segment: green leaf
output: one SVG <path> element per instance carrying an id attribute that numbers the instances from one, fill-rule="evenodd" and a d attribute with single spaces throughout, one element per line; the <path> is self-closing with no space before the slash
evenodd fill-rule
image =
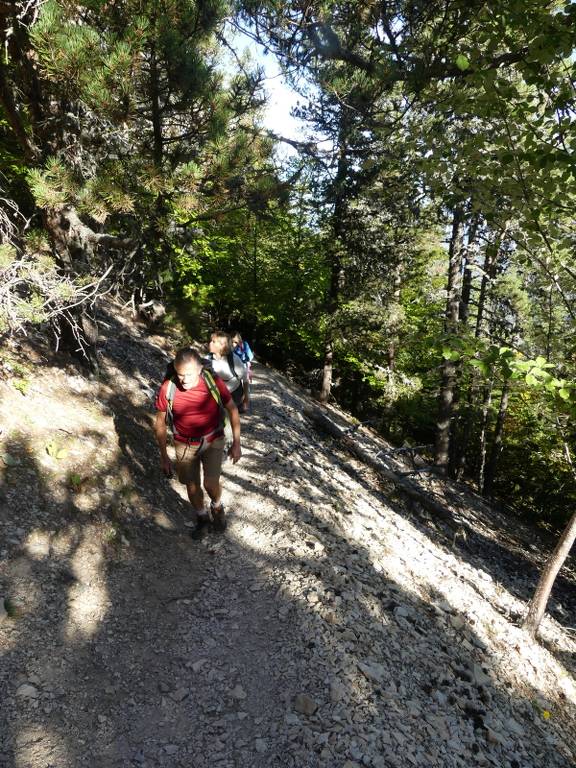
<path id="1" fill-rule="evenodd" d="M 559 396 L 564 400 L 569 400 L 570 398 L 570 390 L 569 390 L 565 388 L 561 388 L 558 392 Z"/>
<path id="2" fill-rule="evenodd" d="M 31 383 L 28 379 L 16 379 L 11 382 L 14 388 L 21 392 L 22 395 L 26 396 L 26 395 Z"/>
<path id="3" fill-rule="evenodd" d="M 490 368 L 485 360 L 480 360 L 474 359 L 470 361 L 471 365 L 479 370 L 484 376 L 488 376 L 490 372 Z"/>
<path id="4" fill-rule="evenodd" d="M 20 459 L 7 453 L 1 455 L 2 460 L 6 466 L 17 466 L 21 464 Z"/>
<path id="5" fill-rule="evenodd" d="M 467 57 L 463 54 L 459 54 L 455 61 L 456 66 L 462 71 L 466 71 L 470 67 L 470 63 Z"/>
<path id="6" fill-rule="evenodd" d="M 80 474 L 73 472 L 68 475 L 68 481 L 71 488 L 75 491 L 79 491 L 83 483 L 86 478 L 82 478 Z"/>

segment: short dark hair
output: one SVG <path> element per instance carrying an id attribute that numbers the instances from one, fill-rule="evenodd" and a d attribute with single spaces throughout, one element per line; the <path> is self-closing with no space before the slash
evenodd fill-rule
<path id="1" fill-rule="evenodd" d="M 203 364 L 203 360 L 201 355 L 195 348 L 191 347 L 186 347 L 179 350 L 176 355 L 174 361 L 174 366 L 188 363 L 193 361 L 202 366 Z"/>

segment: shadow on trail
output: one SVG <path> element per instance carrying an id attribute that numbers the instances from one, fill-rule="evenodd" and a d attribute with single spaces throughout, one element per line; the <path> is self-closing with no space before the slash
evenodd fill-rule
<path id="1" fill-rule="evenodd" d="M 37 446 L 21 435 L 4 441 L 3 450 L 19 460 L 17 466 L 3 466 L 0 482 L 1 526 L 6 534 L 0 552 L 0 594 L 9 598 L 13 616 L 0 622 L 1 765 L 7 768 L 164 766 L 258 768 L 340 768 L 349 760 L 372 767 L 418 765 L 464 766 L 481 754 L 497 765 L 568 767 L 569 761 L 560 750 L 562 720 L 541 724 L 530 701 L 541 692 L 509 690 L 499 678 L 499 661 L 468 626 L 469 648 L 435 608 L 392 578 L 367 544 L 351 537 L 347 524 L 356 478 L 335 482 L 317 457 L 322 445 L 303 445 L 291 426 L 299 401 L 289 390 L 277 394 L 258 380 L 254 385 L 255 412 L 246 422 L 245 480 L 230 464 L 225 469 L 225 493 L 238 504 L 227 536 L 193 543 L 181 526 L 188 509 L 176 487 L 160 478 L 151 424 L 143 399 L 129 383 L 154 381 L 162 355 L 139 340 L 137 353 L 125 355 L 120 322 L 104 349 L 110 375 L 98 398 L 112 414 L 118 449 L 102 460 L 95 486 L 77 490 L 54 468 L 50 476 L 38 461 Z M 506 744 L 488 742 L 486 725 L 494 711 L 523 716 L 518 726 L 541 740 L 532 755 L 519 734 Z M 319 707 L 311 716 L 294 714 L 294 695 L 310 695 Z M 490 671 L 490 679 L 479 685 L 470 675 L 475 663 Z M 383 501 L 366 483 L 362 491 L 377 510 Z M 271 502 L 275 516 L 263 521 L 258 507 Z M 279 545 L 271 551 L 261 536 L 276 535 Z M 77 423 L 77 437 L 95 440 Z M 277 415 L 273 428 L 263 417 Z M 357 525 L 375 526 L 368 517 Z"/>

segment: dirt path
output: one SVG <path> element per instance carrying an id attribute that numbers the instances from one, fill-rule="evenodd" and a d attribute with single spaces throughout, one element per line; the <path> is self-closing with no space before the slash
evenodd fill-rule
<path id="1" fill-rule="evenodd" d="M 533 645 L 516 625 L 534 582 L 533 551 L 509 530 L 505 547 L 491 529 L 499 517 L 448 488 L 447 497 L 458 497 L 458 533 L 397 498 L 368 471 L 315 432 L 300 413 L 305 397 L 275 372 L 256 366 L 253 414 L 244 420 L 244 458 L 238 466 L 225 465 L 225 500 L 231 516 L 227 535 L 193 543 L 186 532 L 187 507 L 178 484 L 161 479 L 150 427 L 149 388 L 163 366 L 163 338 L 149 337 L 112 306 L 105 320 L 104 382 L 89 381 L 30 352 L 29 372 L 14 369 L 24 350 L 3 357 L 1 391 L 0 597 L 5 597 L 9 615 L 0 613 L 0 765 L 15 768 L 144 766 L 329 768 L 492 765 L 509 768 L 572 766 L 576 758 L 575 638 L 562 624 L 574 624 L 575 584 L 567 571 L 555 594 L 554 617 L 545 621 L 543 646 Z M 25 397 L 13 386 L 16 377 L 29 382 Z"/>

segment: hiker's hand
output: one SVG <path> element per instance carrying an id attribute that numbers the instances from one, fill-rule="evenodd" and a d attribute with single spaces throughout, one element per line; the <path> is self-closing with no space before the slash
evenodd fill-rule
<path id="1" fill-rule="evenodd" d="M 161 457 L 161 466 L 163 474 L 168 478 L 173 478 L 173 470 L 171 462 L 168 457 Z"/>
<path id="2" fill-rule="evenodd" d="M 237 463 L 240 459 L 242 454 L 241 453 L 241 449 L 239 441 L 234 441 L 231 446 L 228 452 L 228 455 L 231 459 L 233 464 Z"/>

